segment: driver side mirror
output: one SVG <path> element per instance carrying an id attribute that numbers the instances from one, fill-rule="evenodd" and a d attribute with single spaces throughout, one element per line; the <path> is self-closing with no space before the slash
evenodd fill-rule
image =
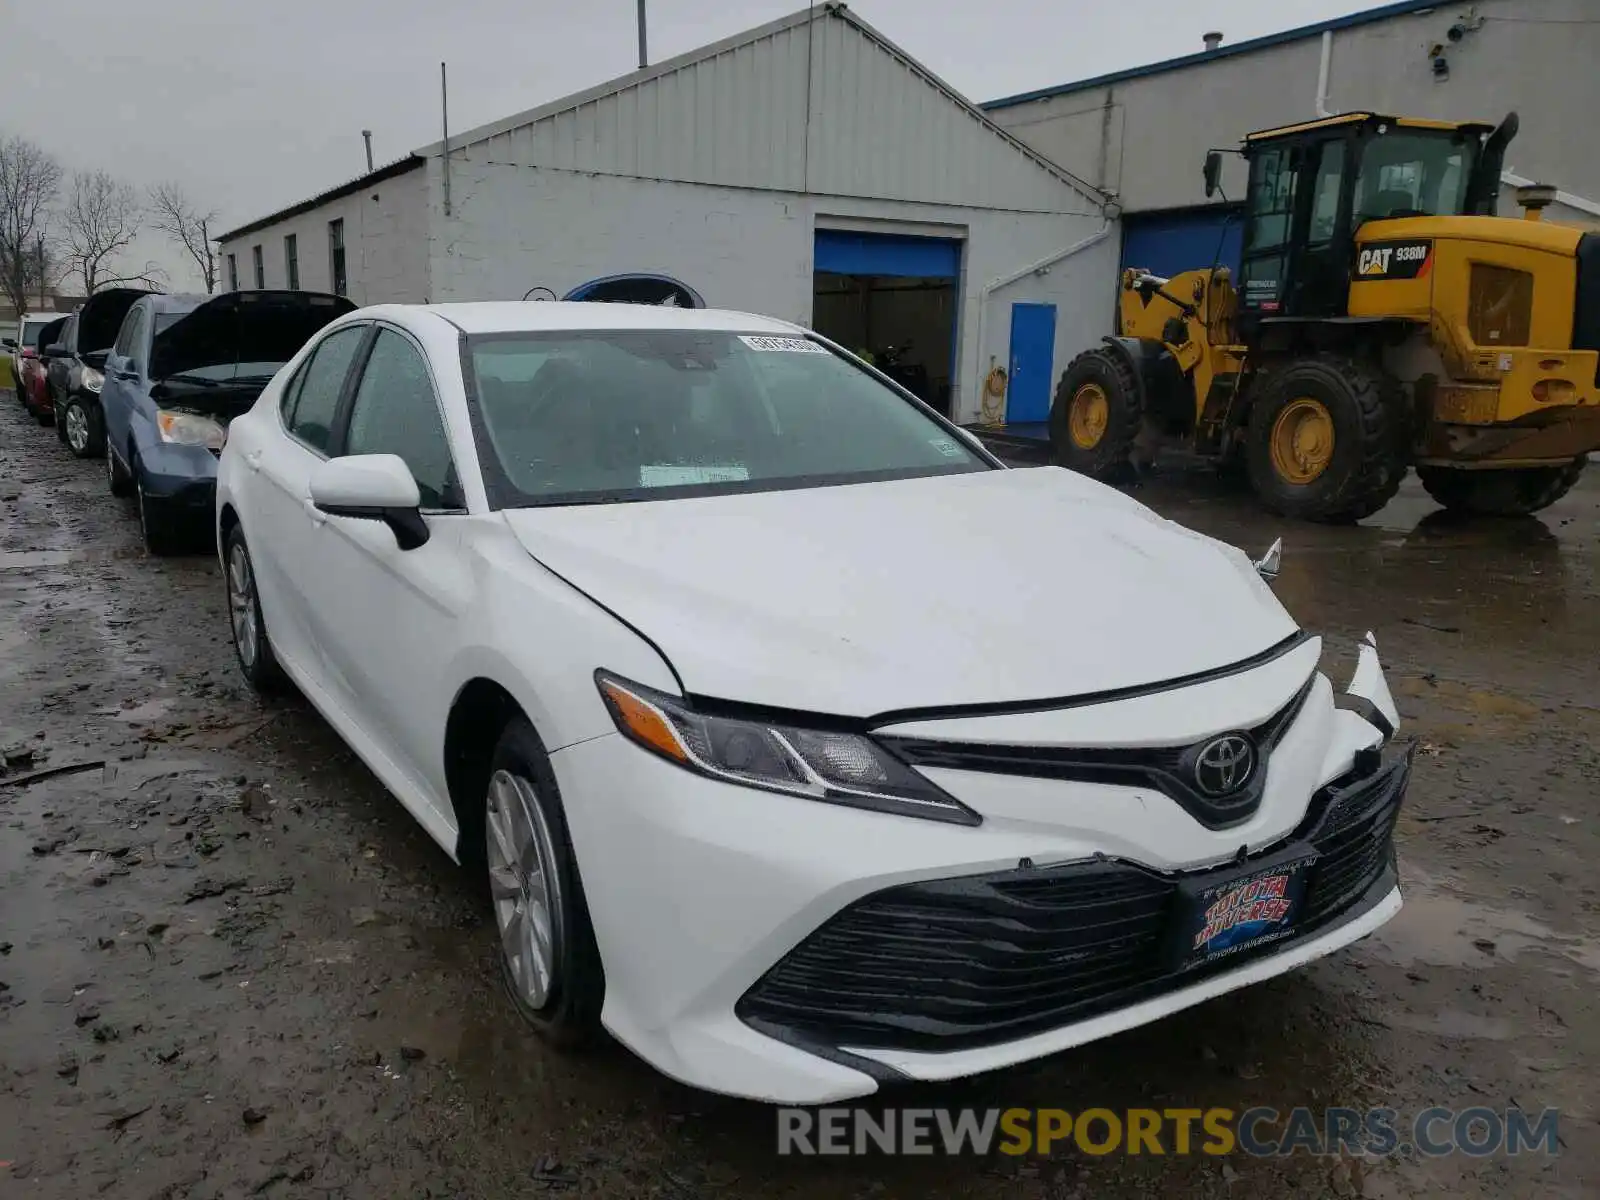
<path id="1" fill-rule="evenodd" d="M 5 337 L 0 342 L 5 348 L 15 350 L 18 344 L 15 338 Z"/>
<path id="2" fill-rule="evenodd" d="M 310 494 L 313 507 L 331 516 L 384 522 L 393 532 L 401 551 L 414 550 L 429 541 L 430 530 L 420 511 L 420 494 L 415 479 L 402 458 L 393 454 L 368 454 L 338 457 L 322 463 L 313 472 L 310 482 Z"/>
<path id="3" fill-rule="evenodd" d="M 1222 158 L 1219 151 L 1209 151 L 1205 158 L 1203 171 L 1205 187 L 1205 196 L 1209 199 L 1217 192 L 1222 164 Z"/>

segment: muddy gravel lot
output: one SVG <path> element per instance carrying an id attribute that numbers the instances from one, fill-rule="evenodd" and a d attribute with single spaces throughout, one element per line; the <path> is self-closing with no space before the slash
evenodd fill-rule
<path id="1" fill-rule="evenodd" d="M 477 892 L 302 700 L 258 702 L 235 671 L 218 568 L 209 556 L 153 560 L 141 550 L 131 512 L 107 493 L 101 461 L 75 461 L 6 394 L 0 398 L 0 1077 L 0 1197 L 518 1197 L 543 1193 L 619 1197 L 975 1197 L 1594 1196 L 1600 1193 L 1600 612 L 1600 469 L 1539 520 L 1456 524 L 1442 518 L 1413 483 L 1379 516 L 1354 529 L 1285 526 L 1182 463 L 1164 467 L 1138 494 L 1165 514 L 1254 550 L 1286 537 L 1280 594 L 1305 625 L 1329 634 L 1328 665 L 1342 687 L 1357 635 L 1374 629 L 1419 758 L 1400 838 L 1407 907 L 1381 934 L 1292 976 L 1220 999 L 1156 1025 L 1018 1070 L 893 1097 L 898 1106 L 1327 1106 L 1560 1108 L 1558 1156 L 1351 1159 L 1056 1154 L 1046 1159 L 778 1159 L 773 1111 L 672 1084 L 615 1045 L 580 1059 L 552 1052 L 520 1028 L 495 976 L 492 927 Z"/>

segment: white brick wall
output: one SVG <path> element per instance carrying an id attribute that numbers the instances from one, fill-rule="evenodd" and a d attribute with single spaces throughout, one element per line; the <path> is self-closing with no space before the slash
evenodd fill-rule
<path id="1" fill-rule="evenodd" d="M 749 310 L 807 324 L 811 315 L 814 229 L 843 222 L 887 232 L 939 233 L 964 239 L 961 321 L 954 407 L 958 420 L 977 419 L 981 381 L 992 365 L 1008 361 L 1011 303 L 1039 300 L 1058 305 L 1055 375 L 1071 355 L 1111 330 L 1118 242 L 1115 232 L 1088 251 L 996 291 L 990 297 L 979 346 L 980 298 L 985 285 L 1030 266 L 1091 234 L 1102 225 L 1099 218 L 1033 214 L 715 187 L 456 160 L 451 163 L 452 216 L 443 216 L 439 159 L 428 160 L 433 231 L 428 266 L 434 301 L 518 299 L 536 285 L 560 294 L 589 279 L 625 271 L 661 272 L 695 286 L 711 306 Z"/>
<path id="2" fill-rule="evenodd" d="M 348 296 L 359 305 L 383 302 L 422 302 L 428 298 L 427 253 L 428 224 L 425 171 L 420 169 L 387 179 L 301 215 L 224 243 L 221 288 L 229 287 L 226 255 L 235 254 L 240 288 L 255 287 L 252 248 L 262 246 L 266 287 L 288 287 L 284 237 L 296 235 L 300 288 L 317 291 L 332 291 L 329 222 L 343 218 Z"/>

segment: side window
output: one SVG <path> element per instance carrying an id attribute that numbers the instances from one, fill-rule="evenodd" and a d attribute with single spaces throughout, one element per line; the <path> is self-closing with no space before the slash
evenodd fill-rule
<path id="1" fill-rule="evenodd" d="M 328 453 L 337 408 L 348 372 L 368 327 L 357 325 L 339 329 L 321 342 L 293 384 L 296 390 L 291 409 L 286 418 L 287 427 L 300 440 L 322 453 Z"/>
<path id="2" fill-rule="evenodd" d="M 136 331 L 140 327 L 143 317 L 143 307 L 135 306 L 125 317 L 119 328 L 119 332 L 113 347 L 113 352 L 122 358 L 132 355 L 132 349 L 136 342 Z"/>
<path id="3" fill-rule="evenodd" d="M 422 507 L 435 509 L 461 507 L 460 491 L 453 468 L 448 439 L 426 363 L 416 347 L 405 337 L 389 329 L 380 329 L 356 391 L 344 454 L 393 453 L 404 459 L 418 485 Z"/>
<path id="4" fill-rule="evenodd" d="M 1312 245 L 1332 240 L 1336 229 L 1340 198 L 1345 168 L 1346 143 L 1341 140 L 1323 144 L 1313 188 L 1309 241 Z"/>
<path id="5" fill-rule="evenodd" d="M 1264 152 L 1257 161 L 1250 184 L 1249 207 L 1252 218 L 1250 239 L 1246 251 L 1273 248 L 1283 245 L 1288 237 L 1290 220 L 1294 205 L 1295 173 L 1290 149 L 1280 148 Z"/>
<path id="6" fill-rule="evenodd" d="M 125 320 L 120 330 L 117 348 L 117 352 L 128 358 L 133 369 L 143 369 L 145 353 L 145 332 L 148 325 L 148 310 L 142 306 L 133 309 Z"/>

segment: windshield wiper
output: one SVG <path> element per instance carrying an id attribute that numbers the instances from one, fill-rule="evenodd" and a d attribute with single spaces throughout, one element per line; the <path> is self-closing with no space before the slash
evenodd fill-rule
<path id="1" fill-rule="evenodd" d="M 211 378 L 195 375 L 189 373 L 179 372 L 162 378 L 159 382 L 179 382 L 199 385 L 205 387 L 214 387 L 219 386 L 219 381 Z"/>

